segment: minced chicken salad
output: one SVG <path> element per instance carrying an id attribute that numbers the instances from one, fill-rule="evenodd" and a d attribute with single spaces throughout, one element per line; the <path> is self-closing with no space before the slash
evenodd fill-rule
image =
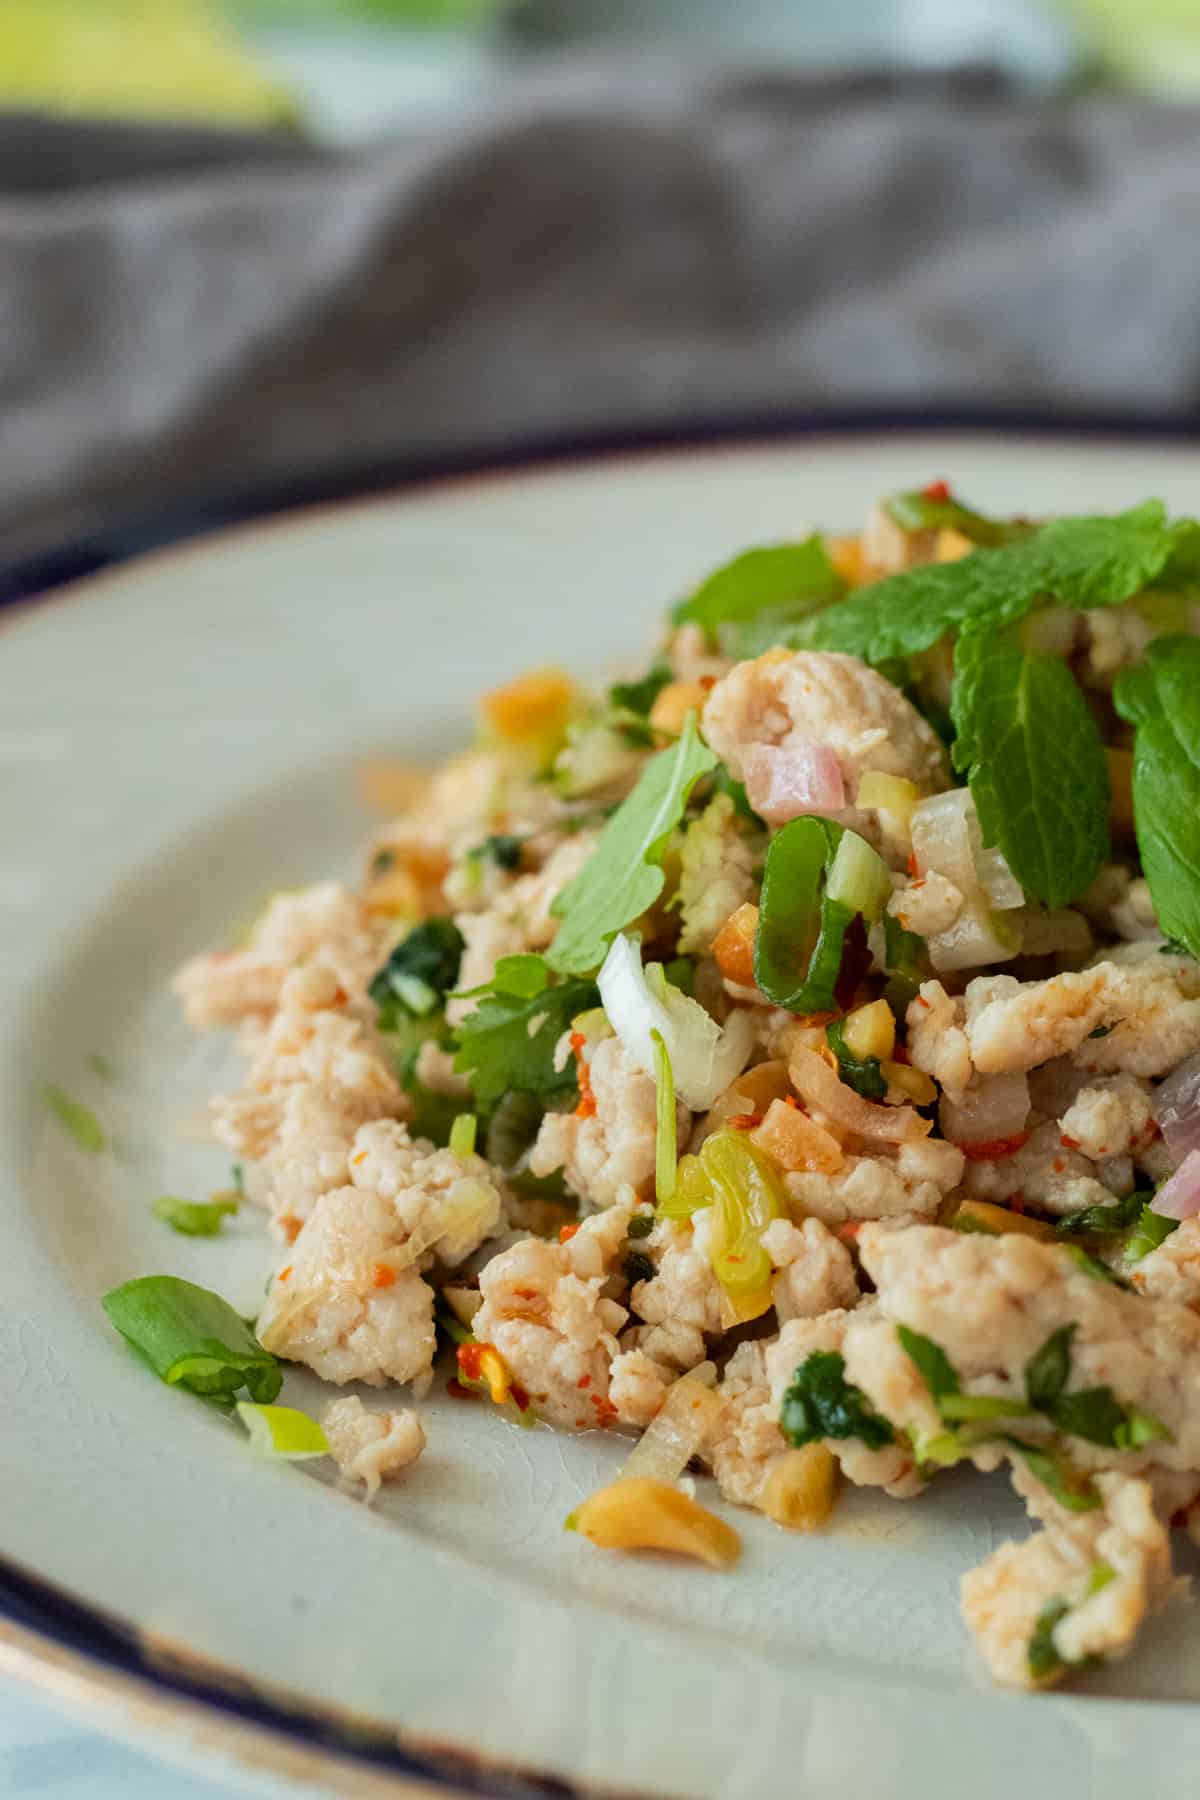
<path id="1" fill-rule="evenodd" d="M 253 1329 L 206 1289 L 151 1276 L 108 1296 L 109 1314 L 166 1378 L 230 1401 L 280 1450 L 327 1452 L 371 1493 L 422 1451 L 419 1412 L 336 1399 L 320 1422 L 273 1405 L 284 1360 L 329 1380 L 427 1394 L 435 1378 L 518 1425 L 629 1435 L 621 1478 L 581 1502 L 566 1523 L 595 1545 L 673 1550 L 728 1568 L 740 1548 L 731 1517 L 702 1504 L 688 1469 L 709 1471 L 723 1500 L 805 1533 L 830 1521 L 846 1482 L 913 1504 L 955 1463 L 1007 1474 L 1041 1528 L 994 1551 L 961 1585 L 964 1620 L 997 1679 L 1035 1688 L 1123 1652 L 1173 1588 L 1170 1531 L 1200 1529 L 1200 529 L 1152 502 L 1113 517 L 991 519 L 937 484 L 882 501 L 860 533 L 749 549 L 679 602 L 648 668 L 598 695 L 543 669 L 485 695 L 475 744 L 411 786 L 411 804 L 370 842 L 360 879 L 276 895 L 241 945 L 195 956 L 174 984 L 195 1027 L 235 1027 L 250 1062 L 242 1089 L 213 1100 L 213 1123 L 281 1240 L 277 1265 Z M 215 1230 L 237 1194 L 168 1219 L 182 1230 Z"/>

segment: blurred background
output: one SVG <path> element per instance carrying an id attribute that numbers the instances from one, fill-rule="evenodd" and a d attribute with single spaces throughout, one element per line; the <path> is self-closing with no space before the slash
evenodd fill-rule
<path id="1" fill-rule="evenodd" d="M 0 567 L 52 554 L 128 520 L 261 493 L 300 497 L 317 486 L 565 440 L 811 417 L 940 415 L 1193 424 L 1200 400 L 1200 0 L 0 0 Z"/>

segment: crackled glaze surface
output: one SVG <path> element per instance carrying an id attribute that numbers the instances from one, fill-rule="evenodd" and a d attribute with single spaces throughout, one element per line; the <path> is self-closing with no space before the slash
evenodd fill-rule
<path id="1" fill-rule="evenodd" d="M 226 1183 L 226 1160 L 196 1135 L 197 1115 L 229 1052 L 186 1033 L 162 982 L 188 949 L 219 939 L 273 889 L 344 864 L 362 831 L 350 771 L 364 753 L 441 754 L 467 726 L 473 694 L 533 661 L 560 660 L 584 671 L 615 671 L 651 634 L 663 603 L 734 548 L 793 535 L 807 517 L 853 523 L 863 496 L 947 473 L 984 505 L 1103 509 L 1157 494 L 1191 507 L 1200 458 L 1179 451 L 901 440 L 674 455 L 462 484 L 277 524 L 143 563 L 58 598 L 0 631 L 0 997 L 7 1052 L 0 1081 L 0 1184 L 5 1252 L 0 1269 L 0 1553 L 160 1638 L 316 1701 L 374 1716 L 414 1739 L 450 1741 L 507 1762 L 644 1792 L 739 1796 L 973 1793 L 1117 1795 L 1200 1749 L 1200 1713 L 1104 1699 L 1200 1700 L 1200 1631 L 1178 1605 L 1142 1652 L 1081 1695 L 1029 1701 L 985 1692 L 957 1618 L 957 1580 L 1020 1516 L 1001 1488 L 964 1475 L 911 1508 L 854 1494 L 822 1538 L 789 1540 L 760 1518 L 739 1517 L 747 1552 L 737 1575 L 596 1555 L 560 1528 L 565 1512 L 620 1461 L 613 1441 L 522 1432 L 439 1391 L 426 1410 L 429 1454 L 369 1515 L 311 1472 L 259 1463 L 230 1423 L 156 1384 L 107 1332 L 96 1297 L 117 1280 L 160 1268 L 192 1277 L 254 1311 L 269 1260 L 263 1225 L 245 1212 L 218 1242 L 176 1239 L 148 1216 L 157 1193 L 201 1194 Z M 47 1127 L 37 1094 L 52 1079 L 93 1106 L 112 1131 L 113 1153 L 93 1158 Z M 317 1383 L 295 1373 L 283 1398 L 314 1405 Z M 112 1061 L 112 1081 L 86 1067 L 94 1051 Z"/>

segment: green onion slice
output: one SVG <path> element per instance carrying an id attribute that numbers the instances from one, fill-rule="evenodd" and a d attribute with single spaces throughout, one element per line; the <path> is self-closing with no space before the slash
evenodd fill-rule
<path id="1" fill-rule="evenodd" d="M 187 1236 L 214 1236 L 219 1232 L 223 1218 L 237 1213 L 239 1206 L 237 1198 L 215 1197 L 208 1202 L 194 1202 L 171 1196 L 165 1196 L 153 1201 L 152 1214 L 179 1234 Z"/>
<path id="2" fill-rule="evenodd" d="M 841 966 L 845 935 L 855 911 L 821 885 L 834 864 L 844 829 L 833 822 L 806 815 L 787 824 L 772 838 L 764 871 L 754 952 L 755 983 L 773 1004 L 801 1014 L 836 1010 L 835 986 Z"/>
<path id="3" fill-rule="evenodd" d="M 464 1157 L 473 1154 L 475 1149 L 477 1130 L 477 1119 L 474 1113 L 465 1113 L 457 1116 L 452 1123 L 449 1136 L 449 1148 L 455 1156 Z"/>
<path id="4" fill-rule="evenodd" d="M 673 1197 L 676 1185 L 677 1161 L 675 1086 L 670 1058 L 662 1033 L 653 1029 L 650 1034 L 653 1052 L 656 1088 L 656 1113 L 657 1117 L 655 1179 L 657 1200 L 661 1206 Z"/>
<path id="5" fill-rule="evenodd" d="M 197 1395 L 232 1397 L 243 1385 L 253 1400 L 266 1404 L 275 1400 L 283 1383 L 277 1359 L 261 1346 L 244 1320 L 218 1294 L 179 1278 L 159 1274 L 133 1280 L 108 1293 L 101 1302 L 112 1324 L 143 1356 L 166 1384 L 183 1386 Z"/>
<path id="6" fill-rule="evenodd" d="M 63 1127 L 79 1147 L 94 1153 L 103 1152 L 108 1144 L 106 1132 L 97 1117 L 89 1108 L 74 1100 L 60 1087 L 48 1084 L 42 1091 L 45 1103 Z"/>
<path id="7" fill-rule="evenodd" d="M 237 1403 L 236 1410 L 247 1430 L 254 1448 L 261 1452 L 288 1459 L 297 1460 L 330 1454 L 330 1448 L 324 1432 L 319 1423 L 300 1410 L 284 1406 L 242 1401 Z"/>

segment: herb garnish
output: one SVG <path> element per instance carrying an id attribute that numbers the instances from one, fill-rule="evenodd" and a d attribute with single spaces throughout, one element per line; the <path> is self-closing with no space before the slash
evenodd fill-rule
<path id="1" fill-rule="evenodd" d="M 839 1352 L 812 1351 L 796 1370 L 793 1381 L 784 1394 L 780 1417 L 781 1431 L 794 1448 L 825 1438 L 842 1439 L 858 1437 L 870 1449 L 880 1449 L 894 1441 L 892 1424 L 874 1411 L 863 1392 L 845 1379 L 845 1359 Z"/>

